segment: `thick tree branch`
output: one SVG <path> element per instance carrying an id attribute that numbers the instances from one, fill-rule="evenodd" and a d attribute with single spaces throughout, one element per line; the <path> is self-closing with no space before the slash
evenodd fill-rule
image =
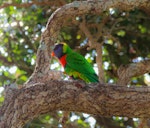
<path id="1" fill-rule="evenodd" d="M 118 69 L 118 78 L 119 78 L 117 83 L 121 85 L 127 85 L 130 81 L 132 77 L 134 77 L 142 75 L 146 73 L 149 73 L 150 71 L 150 60 L 146 60 L 141 62 L 135 63 L 133 63 L 126 65 L 119 66 L 121 67 Z"/>
<path id="2" fill-rule="evenodd" d="M 0 127 L 3 128 L 2 125 L 6 128 L 19 128 L 23 126 L 28 121 L 42 114 L 45 114 L 52 111 L 59 110 L 81 112 L 109 117 L 114 116 L 139 117 L 146 118 L 150 116 L 150 88 L 144 87 L 132 87 L 130 88 L 122 86 L 114 85 L 95 85 L 93 84 L 88 86 L 88 85 L 83 88 L 78 88 L 75 86 L 78 82 L 54 81 L 49 81 L 39 84 L 33 85 L 29 88 L 24 87 L 19 90 L 17 89 L 13 89 L 9 87 L 6 88 L 6 99 L 3 106 L 0 111 L 0 115 L 3 115 Z"/>

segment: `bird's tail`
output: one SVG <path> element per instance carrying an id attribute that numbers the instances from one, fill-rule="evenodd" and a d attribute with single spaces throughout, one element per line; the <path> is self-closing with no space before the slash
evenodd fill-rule
<path id="1" fill-rule="evenodd" d="M 97 74 L 93 73 L 95 74 L 86 74 L 87 77 L 90 83 L 98 83 L 99 81 L 99 76 L 98 78 Z"/>

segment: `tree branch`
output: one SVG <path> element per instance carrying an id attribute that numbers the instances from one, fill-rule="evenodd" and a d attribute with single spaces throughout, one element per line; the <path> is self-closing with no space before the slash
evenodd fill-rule
<path id="1" fill-rule="evenodd" d="M 19 90 L 8 87 L 6 87 L 6 99 L 2 108 L 1 109 L 0 114 L 2 117 L 1 127 L 3 122 L 4 127 L 13 128 L 19 128 L 21 127 L 30 120 L 42 114 L 45 114 L 49 112 L 57 110 L 81 112 L 109 117 L 114 116 L 138 117 L 146 118 L 150 116 L 150 88 L 144 87 L 130 87 L 130 88 L 122 86 L 114 85 L 105 85 L 107 84 L 95 85 L 96 84 L 87 85 L 83 88 L 78 88 L 75 86 L 79 82 L 56 81 L 47 81 L 47 82 L 30 86 L 30 88 L 23 87 Z"/>
<path id="2" fill-rule="evenodd" d="M 127 85 L 130 81 L 132 77 L 134 77 L 142 75 L 146 73 L 149 73 L 150 71 L 150 60 L 146 60 L 141 62 L 136 63 L 132 63 L 127 65 L 124 65 L 120 66 L 117 72 L 118 74 L 118 78 L 119 78 L 117 83 L 121 85 Z"/>
<path id="3" fill-rule="evenodd" d="M 14 65 L 14 63 L 7 60 L 6 57 L 2 56 L 1 52 L 0 54 L 0 59 L 3 63 L 4 64 L 10 66 L 10 65 Z"/>

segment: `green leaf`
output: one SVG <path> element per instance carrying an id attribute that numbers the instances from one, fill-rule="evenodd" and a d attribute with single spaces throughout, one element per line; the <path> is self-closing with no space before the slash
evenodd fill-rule
<path id="1" fill-rule="evenodd" d="M 0 102 L 2 103 L 4 101 L 4 97 L 2 96 L 0 96 Z"/>
<path id="2" fill-rule="evenodd" d="M 119 30 L 121 31 L 117 32 L 117 35 L 121 37 L 124 37 L 126 33 L 124 30 Z"/>

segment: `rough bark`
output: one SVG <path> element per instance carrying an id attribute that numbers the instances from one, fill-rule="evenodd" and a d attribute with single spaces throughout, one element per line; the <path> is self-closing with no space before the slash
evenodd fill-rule
<path id="1" fill-rule="evenodd" d="M 45 114 L 51 111 L 60 110 L 83 112 L 91 114 L 98 114 L 102 116 L 107 116 L 109 117 L 114 116 L 118 116 L 137 117 L 146 118 L 150 117 L 150 87 L 127 87 L 115 85 L 94 85 L 86 86 L 83 88 L 78 88 L 74 85 L 79 84 L 75 82 L 55 81 L 51 80 L 53 77 L 52 73 L 49 69 L 50 55 L 50 46 L 55 43 L 61 28 L 66 22 L 70 17 L 74 17 L 78 15 L 82 15 L 88 13 L 94 13 L 92 14 L 100 13 L 106 10 L 110 7 L 114 7 L 125 10 L 129 10 L 136 7 L 141 8 L 144 10 L 148 10 L 150 6 L 149 0 L 103 0 L 101 1 L 77 1 L 70 4 L 66 5 L 59 9 L 50 17 L 46 27 L 46 29 L 42 36 L 40 46 L 37 53 L 37 57 L 36 66 L 34 72 L 30 78 L 26 83 L 23 88 L 19 89 L 12 88 L 7 86 L 5 92 L 6 93 L 5 100 L 2 107 L 0 109 L 1 120 L 0 125 L 1 128 L 20 128 L 28 121 L 33 119 L 41 114 Z M 140 74 L 135 71 L 134 75 L 135 74 Z M 149 73 L 149 70 L 145 71 Z M 57 76 L 60 76 L 59 72 Z"/>
<path id="2" fill-rule="evenodd" d="M 146 73 L 150 72 L 150 60 L 146 60 L 138 63 L 132 63 L 127 65 L 123 65 L 119 67 L 118 72 L 118 79 L 119 77 L 118 81 L 118 84 L 121 85 L 127 85 L 130 81 L 132 77 L 134 77 L 142 75 Z"/>
<path id="3" fill-rule="evenodd" d="M 150 116 L 150 88 L 146 87 L 130 87 L 130 88 L 122 86 L 114 85 L 104 85 L 100 84 L 94 85 L 87 85 L 83 88 L 78 88 L 74 85 L 78 84 L 77 82 L 55 81 L 47 81 L 46 83 L 34 85 L 28 88 L 24 87 L 20 89 L 14 89 L 6 86 L 6 99 L 0 112 L 0 115 L 3 115 L 1 125 L 0 123 L 1 128 L 20 128 L 28 121 L 42 114 L 45 114 L 52 111 L 59 110 L 65 110 L 69 111 L 82 112 L 86 113 L 99 115 L 107 117 L 115 116 L 138 117 L 146 118 Z"/>

